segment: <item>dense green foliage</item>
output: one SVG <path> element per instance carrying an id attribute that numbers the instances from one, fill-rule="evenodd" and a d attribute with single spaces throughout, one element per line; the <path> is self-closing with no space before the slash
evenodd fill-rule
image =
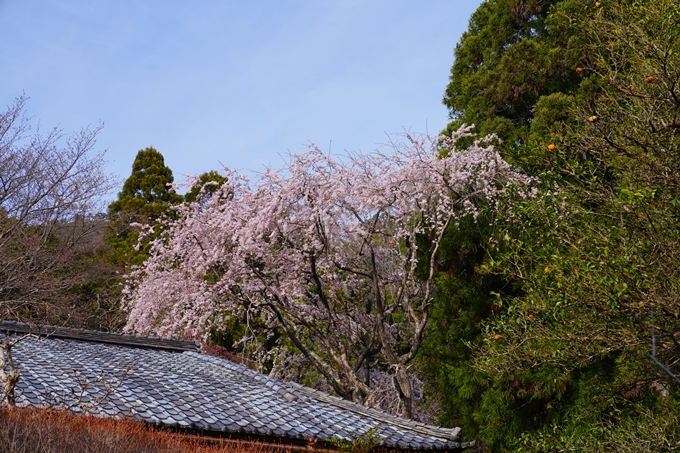
<path id="1" fill-rule="evenodd" d="M 143 246 L 139 250 L 135 250 L 139 235 L 139 228 L 135 224 L 147 224 L 154 225 L 156 221 L 169 212 L 169 207 L 182 201 L 184 197 L 174 192 L 171 186 L 174 180 L 172 171 L 165 163 L 162 154 L 153 148 L 149 147 L 138 152 L 132 167 L 132 173 L 125 182 L 117 200 L 110 204 L 108 212 L 110 227 L 106 235 L 106 241 L 111 249 L 111 260 L 119 265 L 140 265 L 146 257 L 147 248 Z"/>
<path id="2" fill-rule="evenodd" d="M 505 158 L 519 164 L 531 162 L 523 168 L 533 174 L 537 172 L 529 143 L 541 140 L 530 140 L 531 126 L 545 121 L 534 121 L 535 103 L 548 95 L 576 90 L 581 79 L 574 69 L 578 64 L 578 58 L 569 56 L 576 53 L 566 48 L 568 39 L 547 24 L 556 20 L 548 14 L 554 2 L 534 2 L 494 0 L 483 3 L 471 17 L 469 28 L 456 48 L 450 81 L 443 101 L 449 108 L 453 119 L 446 131 L 454 130 L 462 124 L 473 124 L 480 135 L 495 134 L 501 139 L 500 146 Z M 522 290 L 510 274 L 481 272 L 480 267 L 488 258 L 488 241 L 499 233 L 493 213 L 488 213 L 477 222 L 470 222 L 461 229 L 452 231 L 443 250 L 437 302 L 428 334 L 424 357 L 426 373 L 436 382 L 435 387 L 446 390 L 439 395 L 444 413 L 440 422 L 465 427 L 465 434 L 494 446 L 509 444 L 508 440 L 531 428 L 536 411 L 532 404 L 514 398 L 507 391 L 508 376 L 492 377 L 472 366 L 474 353 L 488 336 L 483 327 L 483 322 L 494 318 L 501 308 L 494 294 L 515 295 Z M 552 115 L 563 116 L 555 109 L 550 109 Z"/>
<path id="3" fill-rule="evenodd" d="M 121 329 L 127 320 L 120 306 L 121 292 L 125 274 L 131 266 L 140 265 L 146 259 L 150 240 L 159 237 L 163 227 L 162 221 L 165 217 L 174 215 L 171 207 L 183 202 L 200 202 L 203 197 L 209 196 L 226 181 L 226 177 L 215 171 L 206 172 L 198 176 L 185 196 L 175 193 L 171 186 L 174 181 L 172 169 L 165 165 L 163 154 L 150 147 L 137 152 L 130 177 L 126 179 L 118 198 L 108 206 L 108 219 L 103 234 L 104 243 L 94 253 L 84 257 L 82 267 L 88 270 L 89 278 L 74 290 L 82 313 L 69 321 L 70 325 L 113 331 Z M 140 230 L 148 226 L 153 228 L 151 233 L 147 233 L 138 248 Z"/>
<path id="4" fill-rule="evenodd" d="M 78 276 L 77 283 L 59 293 L 59 310 L 52 310 L 45 322 L 106 331 L 118 331 L 123 328 L 127 317 L 120 306 L 121 292 L 126 271 L 144 261 L 150 239 L 157 237 L 162 230 L 162 220 L 164 216 L 173 216 L 172 206 L 182 202 L 199 202 L 225 183 L 227 179 L 215 170 L 199 175 L 185 197 L 170 190 L 173 179 L 172 170 L 165 165 L 163 155 L 153 148 L 147 148 L 139 151 L 134 162 L 131 176 L 126 180 L 117 200 L 109 204 L 108 219 L 101 215 L 92 223 L 88 246 L 74 256 L 70 263 L 65 263 L 68 267 L 68 275 Z M 151 225 L 155 232 L 146 236 L 140 248 L 136 249 L 142 225 Z M 233 326 L 235 336 L 241 338 L 240 325 Z"/>
<path id="5" fill-rule="evenodd" d="M 577 87 L 580 80 L 574 69 L 578 54 L 567 49 L 571 36 L 566 36 L 561 27 L 552 26 L 548 13 L 552 5 L 565 2 L 551 0 L 491 0 L 483 3 L 471 17 L 468 31 L 462 37 L 455 50 L 455 60 L 451 72 L 451 81 L 446 89 L 444 104 L 449 108 L 453 120 L 447 128 L 449 132 L 458 128 L 462 124 L 474 124 L 480 135 L 495 134 L 502 140 L 502 146 L 506 154 L 517 155 L 514 150 L 528 141 L 536 103 L 540 97 L 557 92 L 567 92 Z"/>
<path id="6" fill-rule="evenodd" d="M 495 132 L 504 140 L 503 153 L 524 171 L 537 177 L 538 198 L 509 200 L 505 208 L 450 236 L 450 245 L 443 252 L 437 309 L 432 323 L 424 361 L 428 375 L 440 389 L 445 422 L 462 426 L 466 435 L 477 438 L 493 451 L 667 451 L 676 447 L 679 415 L 675 364 L 680 356 L 676 335 L 680 310 L 678 298 L 680 155 L 678 151 L 680 60 L 679 56 L 680 8 L 675 1 L 644 2 L 630 1 L 597 3 L 580 1 L 534 2 L 488 0 L 480 6 L 458 48 L 445 103 L 452 109 L 453 123 L 474 122 L 482 133 Z M 651 359 L 652 312 L 656 330 L 656 355 L 665 370 Z"/>
<path id="7" fill-rule="evenodd" d="M 78 260 L 70 266 L 68 274 L 81 276 L 79 282 L 65 293 L 71 301 L 67 316 L 53 317 L 48 321 L 54 324 L 61 324 L 107 331 L 118 331 L 124 326 L 126 317 L 120 307 L 121 290 L 126 268 L 130 265 L 141 264 L 145 258 L 145 248 L 135 249 L 138 241 L 139 227 L 133 224 L 152 224 L 167 212 L 171 205 L 182 201 L 182 197 L 170 190 L 169 184 L 173 182 L 172 172 L 164 163 L 163 156 L 152 147 L 139 151 L 134 162 L 131 176 L 126 180 L 117 200 L 109 205 L 108 219 L 98 218 L 90 240 L 92 247 L 85 253 L 78 254 Z"/>
<path id="8" fill-rule="evenodd" d="M 191 188 L 184 197 L 184 200 L 189 203 L 209 199 L 228 179 L 215 170 L 208 171 L 210 172 L 205 172 L 198 176 Z"/>

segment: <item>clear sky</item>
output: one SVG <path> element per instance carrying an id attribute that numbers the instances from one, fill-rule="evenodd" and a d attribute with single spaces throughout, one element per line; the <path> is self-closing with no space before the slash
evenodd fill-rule
<path id="1" fill-rule="evenodd" d="M 29 98 L 27 113 L 41 121 L 43 128 L 59 125 L 68 132 L 102 121 L 106 126 L 99 136 L 98 149 L 107 149 L 110 171 L 126 178 L 138 150 L 152 145 L 164 155 L 177 180 L 225 165 L 249 173 L 259 172 L 265 165 L 282 166 L 282 154 L 303 152 L 309 140 L 336 154 L 346 150 L 369 152 L 386 142 L 386 133 L 398 133 L 405 128 L 415 132 L 437 133 L 447 123 L 448 113 L 441 101 L 453 59 L 453 50 L 480 0 L 277 0 L 223 1 L 209 0 L 0 0 L 0 108 L 9 104 L 24 91 Z"/>

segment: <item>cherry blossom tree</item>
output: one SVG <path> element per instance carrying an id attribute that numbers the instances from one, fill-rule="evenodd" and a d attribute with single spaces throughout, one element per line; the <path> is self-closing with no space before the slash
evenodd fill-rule
<path id="1" fill-rule="evenodd" d="M 73 308 L 69 308 L 74 301 L 73 287 L 87 281 L 87 274 L 78 258 L 86 253 L 94 253 L 102 223 L 96 216 L 102 206 L 102 198 L 115 186 L 115 178 L 105 172 L 104 152 L 94 152 L 97 135 L 103 126 L 85 128 L 66 137 L 58 127 L 42 134 L 39 124 L 34 127 L 25 113 L 26 96 L 18 96 L 4 111 L 0 111 L 0 321 L 8 319 L 29 321 L 32 326 L 47 321 L 65 322 Z M 0 334 L 0 404 L 14 405 L 16 399 L 15 390 L 21 371 L 13 362 L 12 349 L 17 343 L 34 335 L 30 333 L 25 335 Z"/>
<path id="2" fill-rule="evenodd" d="M 494 203 L 510 187 L 527 181 L 504 162 L 488 141 L 476 141 L 467 149 L 456 149 L 455 142 L 471 134 L 468 126 L 447 137 L 414 137 L 408 134 L 387 153 L 348 155 L 338 162 L 312 145 L 306 153 L 291 157 L 285 169 L 267 169 L 254 185 L 244 176 L 227 169 L 228 180 L 209 200 L 178 207 L 178 219 L 171 221 L 163 235 L 154 242 L 147 262 L 130 275 L 124 301 L 130 313 L 128 331 L 159 335 L 204 336 L 235 314 L 251 311 L 285 333 L 285 337 L 340 397 L 378 407 L 385 390 L 374 384 L 386 376 L 399 407 L 391 408 L 407 418 L 413 416 L 413 378 L 408 371 L 422 343 L 432 299 L 438 252 L 444 233 L 462 217 L 477 214 L 480 201 Z"/>

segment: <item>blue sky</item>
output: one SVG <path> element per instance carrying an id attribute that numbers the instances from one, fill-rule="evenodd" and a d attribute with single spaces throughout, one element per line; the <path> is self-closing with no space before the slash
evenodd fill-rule
<path id="1" fill-rule="evenodd" d="M 3 108 L 24 91 L 30 98 L 27 113 L 42 122 L 42 128 L 59 125 L 68 132 L 103 121 L 106 126 L 99 136 L 98 149 L 106 149 L 111 172 L 127 178 L 137 150 L 152 145 L 164 155 L 177 180 L 225 165 L 249 173 L 259 172 L 265 165 L 282 166 L 282 154 L 303 152 L 309 140 L 336 154 L 346 150 L 369 152 L 387 141 L 386 133 L 399 133 L 404 127 L 416 132 L 437 133 L 447 123 L 447 110 L 441 103 L 453 58 L 453 50 L 480 0 L 257 1 L 91 0 L 0 0 L 0 103 Z"/>

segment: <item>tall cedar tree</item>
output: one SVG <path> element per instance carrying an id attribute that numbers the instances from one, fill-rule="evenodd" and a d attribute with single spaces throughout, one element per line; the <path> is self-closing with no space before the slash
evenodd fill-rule
<path id="1" fill-rule="evenodd" d="M 574 36 L 557 33 L 558 29 L 548 25 L 548 13 L 551 7 L 566 2 L 551 0 L 491 0 L 482 3 L 471 17 L 468 30 L 464 33 L 454 52 L 455 59 L 443 101 L 449 109 L 452 120 L 445 131 L 447 135 L 464 124 L 474 124 L 479 135 L 496 134 L 502 141 L 507 158 L 522 158 L 521 150 L 529 139 L 530 127 L 535 115 L 535 104 L 541 96 L 557 92 L 571 92 L 578 86 L 580 78 L 573 69 L 579 54 L 572 51 L 569 41 Z"/>
<path id="2" fill-rule="evenodd" d="M 122 191 L 118 194 L 118 199 L 109 205 L 108 216 L 111 224 L 106 236 L 106 241 L 111 249 L 111 261 L 118 265 L 140 265 L 146 257 L 147 246 L 136 250 L 139 234 L 139 228 L 133 225 L 139 224 L 143 225 L 148 224 L 152 225 L 164 215 L 168 214 L 169 207 L 182 202 L 183 198 L 170 187 L 174 180 L 172 171 L 165 163 L 162 154 L 152 147 L 148 147 L 138 152 L 132 167 L 132 172 L 130 176 L 125 182 Z"/>
<path id="3" fill-rule="evenodd" d="M 198 176 L 184 198 L 169 189 L 173 179 L 172 170 L 164 164 L 163 155 L 153 148 L 147 148 L 139 151 L 133 164 L 132 174 L 126 181 L 118 199 L 109 206 L 109 224 L 104 235 L 106 243 L 101 252 L 88 257 L 84 267 L 90 270 L 91 276 L 86 283 L 78 285 L 76 293 L 88 316 L 86 320 L 78 320 L 74 325 L 108 331 L 117 331 L 123 328 L 127 316 L 120 308 L 122 282 L 126 267 L 130 265 L 140 265 L 147 257 L 148 241 L 143 244 L 140 250 L 135 250 L 138 240 L 139 228 L 131 224 L 152 225 L 155 230 L 154 238 L 162 231 L 162 225 L 156 221 L 166 215 L 173 215 L 168 208 L 182 201 L 191 202 L 200 201 L 208 197 L 226 182 L 226 178 L 215 171 L 206 172 Z"/>
<path id="4" fill-rule="evenodd" d="M 572 36 L 562 32 L 562 27 L 550 26 L 549 12 L 553 5 L 562 7 L 565 1 L 515 0 L 491 0 L 483 3 L 472 15 L 468 29 L 463 35 L 454 52 L 455 59 L 443 101 L 449 109 L 452 121 L 443 133 L 447 135 L 464 124 L 474 124 L 478 135 L 495 134 L 501 139 L 498 148 L 505 158 L 532 174 L 537 174 L 529 145 L 537 102 L 542 96 L 577 90 L 581 78 L 573 71 L 581 56 L 568 45 Z M 485 339 L 482 322 L 492 318 L 499 309 L 495 294 L 514 294 L 522 291 L 509 275 L 477 272 L 487 255 L 486 244 L 495 232 L 494 213 L 484 210 L 478 221 L 467 220 L 458 230 L 452 230 L 443 243 L 437 298 L 423 354 L 423 364 L 439 396 L 443 411 L 439 422 L 447 425 L 466 426 L 466 433 L 497 447 L 535 424 L 536 410 L 531 402 L 507 396 L 501 388 L 506 384 L 471 367 L 474 347 Z"/>

